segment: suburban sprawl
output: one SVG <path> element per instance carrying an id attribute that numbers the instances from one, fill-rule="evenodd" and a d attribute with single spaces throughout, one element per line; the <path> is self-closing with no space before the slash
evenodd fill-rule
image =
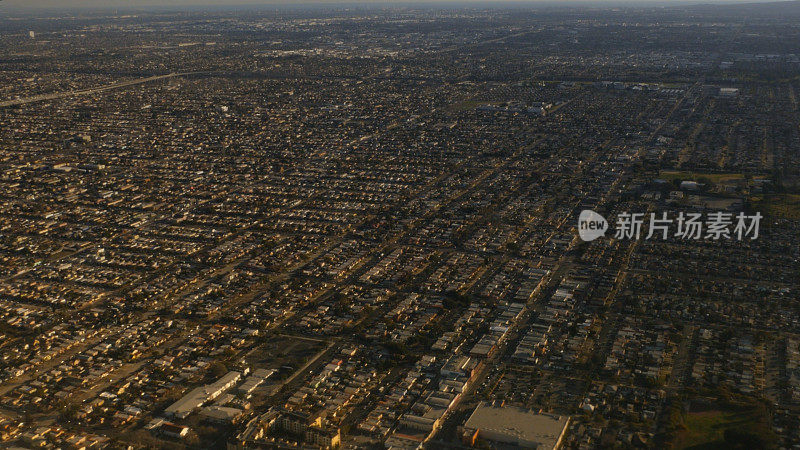
<path id="1" fill-rule="evenodd" d="M 40 11 L 0 9 L 0 447 L 57 449 L 186 448 L 265 449 L 269 448 L 426 449 L 455 448 L 800 448 L 800 3 L 759 5 L 642 7 L 353 7 Z M 729 218 L 730 228 L 689 235 L 651 227 L 663 215 Z M 578 214 L 589 209 L 608 219 L 609 231 L 593 241 L 579 237 Z M 635 212 L 644 218 L 640 236 L 615 234 L 617 219 Z M 734 229 L 739 214 L 760 218 L 759 228 Z"/>

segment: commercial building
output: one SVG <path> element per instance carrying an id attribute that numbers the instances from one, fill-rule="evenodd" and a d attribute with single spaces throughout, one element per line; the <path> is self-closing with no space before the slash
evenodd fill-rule
<path id="1" fill-rule="evenodd" d="M 487 406 L 481 401 L 463 427 L 463 437 L 470 445 L 474 445 L 479 441 L 487 441 L 511 445 L 522 448 L 551 449 L 556 449 L 560 447 L 562 439 L 569 423 L 570 417 L 544 413 L 539 413 L 517 407 L 507 407 Z"/>
<path id="2" fill-rule="evenodd" d="M 241 374 L 232 370 L 218 380 L 211 384 L 199 387 L 192 390 L 177 401 L 165 409 L 165 415 L 182 419 L 187 417 L 204 403 L 208 401 L 213 400 L 235 385 L 241 378 Z"/>

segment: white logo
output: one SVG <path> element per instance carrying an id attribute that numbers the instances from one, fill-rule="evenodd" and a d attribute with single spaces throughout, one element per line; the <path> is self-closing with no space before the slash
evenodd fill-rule
<path id="1" fill-rule="evenodd" d="M 581 239 L 588 242 L 604 236 L 609 227 L 607 220 L 600 214 L 591 210 L 582 210 L 578 219 L 578 232 Z"/>
<path id="2" fill-rule="evenodd" d="M 671 217 L 668 212 L 656 213 L 637 213 L 619 212 L 616 217 L 614 238 L 636 240 L 643 238 L 647 240 L 660 236 L 661 240 L 676 239 L 699 239 L 703 238 L 712 240 L 729 239 L 742 240 L 749 236 L 751 240 L 758 239 L 760 222 L 763 217 L 759 211 L 750 216 L 741 211 L 736 215 L 729 212 L 716 211 L 705 214 L 706 221 L 702 213 L 693 212 L 685 213 L 680 211 L 676 219 Z M 609 228 L 608 223 L 604 217 L 589 209 L 581 211 L 578 220 L 578 230 L 581 240 L 589 242 L 605 235 Z M 677 221 L 677 230 L 673 235 L 672 227 Z M 649 222 L 645 221 L 649 214 Z"/>

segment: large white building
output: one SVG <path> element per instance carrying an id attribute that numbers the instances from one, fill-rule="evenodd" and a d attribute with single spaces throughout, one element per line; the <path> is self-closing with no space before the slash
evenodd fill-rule
<path id="1" fill-rule="evenodd" d="M 544 413 L 539 413 L 517 407 L 500 407 L 490 406 L 480 403 L 462 428 L 465 441 L 473 445 L 481 440 L 511 445 L 519 448 L 556 449 L 560 447 L 566 430 L 569 423 L 570 417 Z"/>
<path id="2" fill-rule="evenodd" d="M 164 414 L 169 417 L 174 417 L 182 419 L 187 417 L 195 410 L 204 404 L 205 402 L 213 400 L 234 386 L 241 378 L 241 374 L 232 370 L 218 380 L 211 384 L 199 387 L 192 390 L 177 401 L 165 409 Z"/>

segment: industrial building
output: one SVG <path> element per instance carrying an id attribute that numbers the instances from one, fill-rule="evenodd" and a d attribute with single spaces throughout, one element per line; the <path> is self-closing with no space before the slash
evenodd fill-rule
<path id="1" fill-rule="evenodd" d="M 560 447 L 565 432 L 569 423 L 570 417 L 552 414 L 535 412 L 518 407 L 502 406 L 487 406 L 481 401 L 463 427 L 463 438 L 472 446 L 479 442 L 505 444 L 521 448 L 556 449 Z"/>

